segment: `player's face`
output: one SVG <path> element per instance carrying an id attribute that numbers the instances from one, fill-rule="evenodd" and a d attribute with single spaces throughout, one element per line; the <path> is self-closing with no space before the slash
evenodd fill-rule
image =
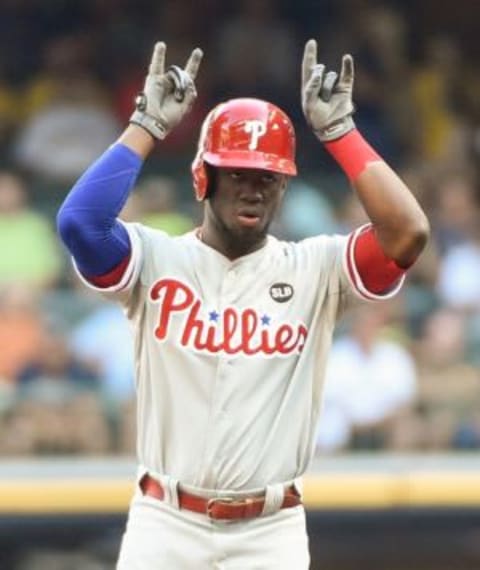
<path id="1" fill-rule="evenodd" d="M 244 249 L 250 250 L 260 246 L 264 240 L 274 216 L 280 205 L 287 186 L 287 179 L 285 175 L 259 169 L 231 168 L 217 168 L 215 175 L 214 189 L 206 205 L 205 223 L 227 244 L 234 242 L 244 244 Z"/>

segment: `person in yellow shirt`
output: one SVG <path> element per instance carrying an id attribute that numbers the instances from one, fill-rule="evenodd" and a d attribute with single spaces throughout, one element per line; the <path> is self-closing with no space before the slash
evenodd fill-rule
<path id="1" fill-rule="evenodd" d="M 54 283 L 59 276 L 61 268 L 61 256 L 51 224 L 46 217 L 30 208 L 27 202 L 27 193 L 23 182 L 19 176 L 7 171 L 0 171 L 0 284 L 20 283 L 37 287 L 46 287 Z"/>

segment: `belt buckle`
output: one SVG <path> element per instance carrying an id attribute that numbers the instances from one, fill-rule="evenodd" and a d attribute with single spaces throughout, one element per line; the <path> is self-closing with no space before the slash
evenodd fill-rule
<path id="1" fill-rule="evenodd" d="M 216 503 L 230 504 L 235 502 L 235 499 L 231 497 L 216 497 L 214 498 L 210 498 L 207 502 L 206 511 L 206 515 L 210 518 L 214 518 L 212 515 L 212 511 Z"/>

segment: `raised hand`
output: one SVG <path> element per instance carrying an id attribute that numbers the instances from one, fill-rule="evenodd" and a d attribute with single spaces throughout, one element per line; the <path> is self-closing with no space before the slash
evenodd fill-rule
<path id="1" fill-rule="evenodd" d="M 165 71 L 166 44 L 158 41 L 155 45 L 143 91 L 137 97 L 135 102 L 136 108 L 130 119 L 130 123 L 137 124 L 146 130 L 154 137 L 158 139 L 164 139 L 167 135 L 182 119 L 190 110 L 197 95 L 194 82 L 204 53 L 198 48 L 193 50 L 184 68 L 177 66 L 171 66 Z"/>
<path id="2" fill-rule="evenodd" d="M 339 138 L 356 127 L 351 116 L 354 111 L 354 106 L 352 100 L 352 94 L 354 79 L 354 67 L 352 55 L 347 54 L 343 56 L 340 75 L 333 71 L 325 72 L 325 65 L 317 62 L 317 41 L 309 40 L 305 46 L 302 67 L 302 85 L 301 89 L 302 101 L 302 108 L 307 121 L 317 136 L 322 141 L 330 141 Z"/>

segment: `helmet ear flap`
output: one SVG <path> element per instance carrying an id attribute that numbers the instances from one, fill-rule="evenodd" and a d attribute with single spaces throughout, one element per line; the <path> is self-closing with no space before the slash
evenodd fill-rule
<path id="1" fill-rule="evenodd" d="M 204 161 L 199 156 L 192 165 L 193 184 L 197 201 L 202 201 L 206 198 L 208 183 L 208 179 L 207 172 Z"/>
<path id="2" fill-rule="evenodd" d="M 202 125 L 199 139 L 197 152 L 192 164 L 191 169 L 193 177 L 193 184 L 197 201 L 203 201 L 206 197 L 208 186 L 208 177 L 205 162 L 204 164 L 203 156 L 207 143 L 209 128 L 210 130 L 211 121 L 215 111 L 219 107 L 217 106 L 209 112 Z"/>

